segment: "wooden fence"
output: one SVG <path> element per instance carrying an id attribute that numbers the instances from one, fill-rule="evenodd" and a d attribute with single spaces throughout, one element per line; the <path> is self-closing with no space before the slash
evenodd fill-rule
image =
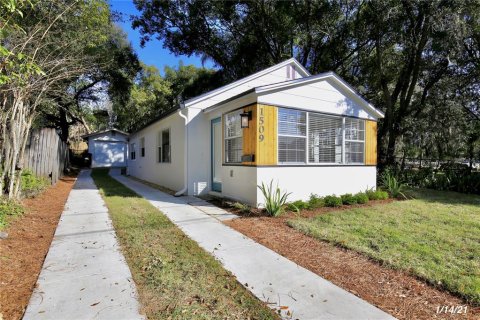
<path id="1" fill-rule="evenodd" d="M 65 142 L 62 141 L 54 128 L 44 128 L 40 129 L 32 130 L 28 139 L 25 151 L 23 166 L 26 169 L 31 169 L 36 176 L 43 176 L 49 179 L 53 184 L 57 182 L 60 177 L 62 177 L 64 170 L 68 164 L 68 148 Z"/>

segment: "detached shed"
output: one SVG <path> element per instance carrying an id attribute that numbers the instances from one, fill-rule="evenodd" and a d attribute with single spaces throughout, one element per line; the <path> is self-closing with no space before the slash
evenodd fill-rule
<path id="1" fill-rule="evenodd" d="M 88 151 L 91 155 L 92 159 L 91 168 L 105 167 L 123 167 L 127 166 L 127 153 L 128 133 L 126 133 L 117 129 L 109 129 L 82 136 L 88 142 Z"/>

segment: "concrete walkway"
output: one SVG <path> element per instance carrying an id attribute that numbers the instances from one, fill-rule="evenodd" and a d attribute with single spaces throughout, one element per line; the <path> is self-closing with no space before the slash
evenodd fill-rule
<path id="1" fill-rule="evenodd" d="M 226 269 L 233 273 L 242 284 L 256 296 L 263 301 L 267 302 L 273 308 L 279 309 L 281 305 L 289 308 L 282 310 L 282 315 L 286 318 L 299 319 L 394 319 L 393 317 L 326 280 L 294 263 L 271 250 L 259 244 L 221 223 L 221 220 L 229 214 L 220 209 L 205 208 L 205 204 L 198 199 L 190 197 L 184 197 L 176 198 L 135 180 L 120 175 L 116 172 L 112 172 L 113 177 L 146 199 L 165 214 L 192 239 L 198 242 L 200 246 L 220 260 Z M 292 316 L 287 316 L 288 310 Z M 192 205 L 188 204 L 193 201 Z"/>
<path id="2" fill-rule="evenodd" d="M 69 196 L 62 215 L 49 251 L 38 279 L 37 285 L 31 298 L 23 319 L 145 319 L 139 312 L 139 304 L 136 297 L 136 289 L 129 269 L 122 254 L 119 250 L 118 244 L 107 209 L 90 175 L 90 170 L 81 172 Z"/>

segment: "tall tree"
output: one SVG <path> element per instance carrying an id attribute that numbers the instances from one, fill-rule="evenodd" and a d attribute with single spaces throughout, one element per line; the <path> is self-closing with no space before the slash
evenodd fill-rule
<path id="1" fill-rule="evenodd" d="M 398 142 L 408 126 L 408 122 L 428 107 L 429 97 L 442 79 L 455 77 L 458 81 L 447 88 L 452 93 L 475 87 L 466 80 L 478 82 L 478 53 L 475 45 L 478 41 L 478 20 L 480 9 L 480 1 L 443 0 L 427 1 L 420 0 L 336 1 L 270 1 L 266 0 L 221 2 L 212 0 L 191 0 L 157 1 L 135 0 L 135 4 L 142 14 L 133 20 L 133 26 L 141 31 L 143 42 L 156 38 L 161 39 L 166 47 L 176 54 L 197 55 L 213 60 L 229 79 L 233 80 L 294 56 L 313 73 L 332 70 L 344 77 L 386 114 L 379 131 L 380 160 L 392 164 L 398 152 Z"/>

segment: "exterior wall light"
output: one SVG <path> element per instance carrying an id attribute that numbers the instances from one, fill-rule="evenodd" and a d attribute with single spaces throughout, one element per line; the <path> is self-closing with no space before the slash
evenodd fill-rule
<path id="1" fill-rule="evenodd" d="M 253 112 L 249 111 L 240 114 L 241 122 L 241 128 L 249 128 L 249 120 L 253 119 L 252 118 L 252 113 Z"/>

